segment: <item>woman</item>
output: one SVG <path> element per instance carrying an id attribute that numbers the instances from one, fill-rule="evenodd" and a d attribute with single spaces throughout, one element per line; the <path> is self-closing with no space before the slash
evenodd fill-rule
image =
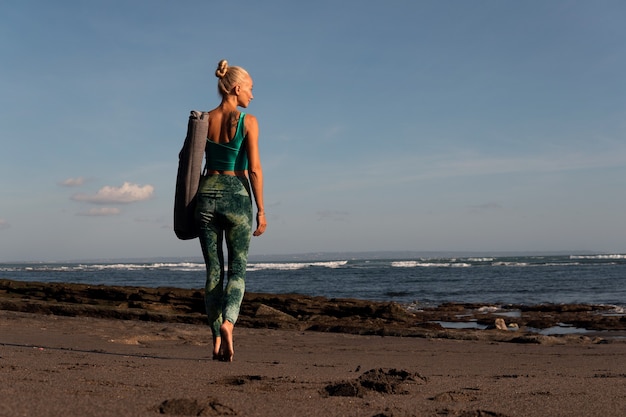
<path id="1" fill-rule="evenodd" d="M 247 108 L 253 97 L 252 91 L 253 83 L 249 74 L 241 67 L 229 66 L 226 60 L 221 60 L 215 73 L 218 78 L 218 90 L 222 99 L 220 105 L 209 112 L 209 122 L 206 149 L 206 174 L 200 182 L 196 212 L 196 218 L 200 226 L 200 240 L 207 271 L 205 294 L 205 305 L 213 336 L 213 358 L 231 362 L 234 355 L 233 330 L 244 294 L 248 251 L 251 235 L 259 236 L 266 230 L 266 224 L 263 200 L 263 177 L 258 146 L 258 124 L 255 116 L 238 111 L 238 107 Z M 224 259 L 222 245 L 223 238 L 226 242 L 228 257 L 227 284 L 224 288 Z M 252 231 L 252 207 L 251 190 L 257 207 L 256 230 Z"/>

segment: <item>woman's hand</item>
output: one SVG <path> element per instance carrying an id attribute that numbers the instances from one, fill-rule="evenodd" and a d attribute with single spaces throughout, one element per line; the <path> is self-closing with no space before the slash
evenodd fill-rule
<path id="1" fill-rule="evenodd" d="M 265 213 L 263 212 L 258 212 L 256 217 L 257 219 L 257 227 L 255 231 L 253 233 L 254 236 L 259 236 L 265 232 L 267 224 L 266 222 Z"/>

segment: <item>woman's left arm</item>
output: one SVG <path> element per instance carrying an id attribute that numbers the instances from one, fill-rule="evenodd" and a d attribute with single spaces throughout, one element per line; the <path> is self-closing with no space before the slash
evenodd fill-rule
<path id="1" fill-rule="evenodd" d="M 255 236 L 260 236 L 265 230 L 267 226 L 265 215 L 263 196 L 263 175 L 259 152 L 258 139 L 259 133 L 258 122 L 255 116 L 247 114 L 244 120 L 246 132 L 246 139 L 248 159 L 248 171 L 252 190 L 257 208 L 257 213 L 256 217 L 257 223 L 257 227 L 253 234 Z"/>

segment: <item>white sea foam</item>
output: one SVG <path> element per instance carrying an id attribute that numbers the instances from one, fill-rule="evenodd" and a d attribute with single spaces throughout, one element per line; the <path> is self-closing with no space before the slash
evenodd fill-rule
<path id="1" fill-rule="evenodd" d="M 297 270 L 306 268 L 310 267 L 314 267 L 331 268 L 331 269 L 338 268 L 347 264 L 348 260 L 344 260 L 340 261 L 314 262 L 283 263 L 248 263 L 248 271 L 269 270 Z"/>
<path id="2" fill-rule="evenodd" d="M 205 268 L 203 263 L 184 262 L 180 262 L 178 263 L 148 263 L 144 264 L 132 263 L 102 264 L 82 264 L 78 265 L 77 269 L 90 270 L 148 270 L 161 269 L 170 270 L 191 271 Z"/>
<path id="3" fill-rule="evenodd" d="M 607 260 L 605 259 L 612 260 L 619 260 L 626 259 L 626 254 L 599 254 L 597 255 L 572 255 L 571 254 L 570 259 L 590 259 Z"/>
<path id="4" fill-rule="evenodd" d="M 499 262 L 494 262 L 493 261 L 492 266 L 498 266 L 517 267 L 523 267 L 528 266 L 531 264 L 524 262 L 515 262 L 501 261 L 497 261 Z"/>
<path id="5" fill-rule="evenodd" d="M 394 261 L 390 263 L 392 267 L 404 268 L 427 267 L 470 267 L 472 264 L 461 262 L 435 262 L 413 261 Z"/>
<path id="6" fill-rule="evenodd" d="M 623 306 L 611 305 L 606 306 L 613 308 L 601 314 L 608 315 L 625 315 L 626 313 L 626 308 Z"/>
<path id="7" fill-rule="evenodd" d="M 393 267 L 414 267 L 418 266 L 418 261 L 395 261 L 391 263 L 392 268 Z"/>
<path id="8" fill-rule="evenodd" d="M 477 311 L 483 313 L 492 313 L 500 310 L 500 307 L 492 306 L 485 306 L 478 308 Z"/>
<path id="9" fill-rule="evenodd" d="M 77 269 L 76 267 L 62 266 L 54 266 L 44 265 L 46 266 L 28 267 L 24 267 L 23 270 L 30 272 L 37 272 L 41 271 L 48 272 L 69 272 L 73 271 Z M 18 271 L 22 268 L 15 268 L 14 271 Z M 83 269 L 78 269 L 81 270 Z"/>

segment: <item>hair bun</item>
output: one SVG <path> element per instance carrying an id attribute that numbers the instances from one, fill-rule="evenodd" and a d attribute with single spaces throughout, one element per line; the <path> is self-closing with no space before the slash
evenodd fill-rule
<path id="1" fill-rule="evenodd" d="M 215 72 L 216 77 L 220 78 L 220 79 L 224 77 L 228 71 L 229 66 L 227 60 L 223 59 L 218 64 L 218 66 Z"/>

